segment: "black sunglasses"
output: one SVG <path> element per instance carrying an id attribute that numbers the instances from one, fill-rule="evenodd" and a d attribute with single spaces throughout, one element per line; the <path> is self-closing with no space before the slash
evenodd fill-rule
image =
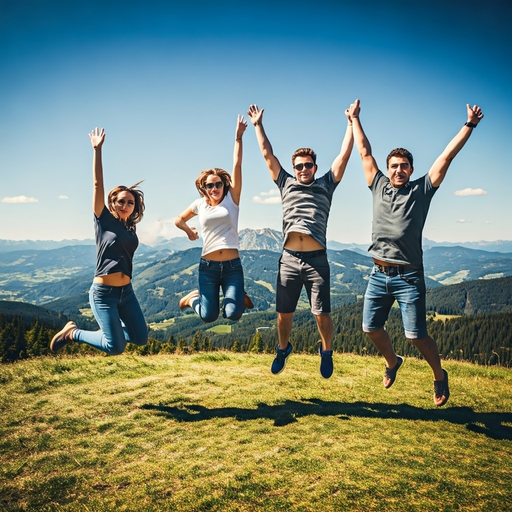
<path id="1" fill-rule="evenodd" d="M 314 163 L 310 162 L 306 162 L 305 164 L 301 163 L 294 165 L 294 169 L 298 171 L 299 171 L 303 170 L 304 166 L 306 169 L 312 169 L 315 165 Z"/>
<path id="2" fill-rule="evenodd" d="M 217 181 L 219 182 L 211 183 L 206 183 L 205 186 L 206 189 L 211 190 L 214 188 L 220 189 L 221 188 L 225 185 L 224 184 L 222 181 Z"/>

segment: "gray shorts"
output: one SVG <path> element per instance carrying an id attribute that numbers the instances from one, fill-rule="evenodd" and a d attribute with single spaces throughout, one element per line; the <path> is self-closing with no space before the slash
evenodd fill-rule
<path id="1" fill-rule="evenodd" d="M 325 249 L 305 252 L 297 252 L 284 249 L 279 264 L 276 292 L 276 310 L 280 313 L 294 313 L 303 287 L 305 287 L 311 308 L 311 312 L 315 315 L 327 314 L 331 313 L 330 296 L 330 269 Z"/>

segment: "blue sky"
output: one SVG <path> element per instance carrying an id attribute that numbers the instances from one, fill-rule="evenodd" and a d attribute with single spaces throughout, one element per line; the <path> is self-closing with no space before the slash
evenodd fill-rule
<path id="1" fill-rule="evenodd" d="M 327 171 L 339 150 L 345 127 L 344 111 L 355 98 L 361 98 L 361 119 L 381 169 L 390 150 L 401 145 L 415 156 L 415 176 L 422 176 L 466 120 L 466 103 L 481 105 L 485 117 L 453 164 L 432 205 L 423 236 L 438 241 L 511 240 L 510 205 L 512 146 L 511 37 L 512 8 L 507 0 L 434 2 L 394 1 L 230 1 L 208 2 L 54 1 L 0 1 L 0 176 L 0 239 L 93 239 L 91 180 L 92 153 L 87 134 L 94 126 L 104 127 L 107 135 L 104 148 L 105 186 L 130 185 L 143 178 L 147 210 L 137 232 L 146 244 L 184 234 L 175 228 L 172 219 L 198 197 L 193 182 L 203 168 L 218 167 L 231 171 L 236 114 L 245 114 L 251 102 L 265 108 L 264 124 L 276 155 L 287 170 L 291 170 L 290 156 L 297 147 L 312 147 L 318 153 L 319 175 Z M 371 235 L 371 195 L 365 183 L 358 154 L 354 150 L 344 178 L 334 196 L 327 239 L 350 243 L 368 243 Z M 275 189 L 259 151 L 251 124 L 244 135 L 243 187 L 239 228 L 281 228 L 281 206 L 275 202 Z"/>

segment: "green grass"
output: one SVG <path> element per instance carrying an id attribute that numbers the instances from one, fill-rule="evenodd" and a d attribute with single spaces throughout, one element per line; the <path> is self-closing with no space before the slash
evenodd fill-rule
<path id="1" fill-rule="evenodd" d="M 213 332 L 217 334 L 227 334 L 231 333 L 232 329 L 232 326 L 228 324 L 224 324 L 222 325 L 218 325 L 213 327 L 209 329 L 207 329 L 207 332 Z"/>
<path id="2" fill-rule="evenodd" d="M 158 322 L 154 322 L 149 324 L 150 328 L 154 330 L 164 330 L 174 324 L 176 319 L 174 317 L 169 319 L 168 319 Z"/>
<path id="3" fill-rule="evenodd" d="M 188 356 L 178 355 L 60 358 L 35 359 L 0 367 L 0 511 L 234 511 L 465 511 L 492 512 L 512 510 L 512 371 L 447 361 L 452 395 L 446 407 L 436 409 L 432 401 L 432 376 L 425 362 L 408 358 L 393 387 L 386 391 L 382 386 L 383 362 L 380 358 L 335 354 L 335 373 L 329 381 L 319 377 L 317 356 L 291 354 L 285 372 L 275 377 L 268 371 L 273 355 L 214 352 Z"/>
<path id="4" fill-rule="evenodd" d="M 431 318 L 435 321 L 441 321 L 445 322 L 446 320 L 460 317 L 460 315 L 454 315 L 442 314 L 436 313 L 434 317 Z"/>

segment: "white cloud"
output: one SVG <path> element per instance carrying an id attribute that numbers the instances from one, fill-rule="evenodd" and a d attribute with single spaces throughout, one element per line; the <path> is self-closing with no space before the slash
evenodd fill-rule
<path id="1" fill-rule="evenodd" d="M 465 219 L 460 219 L 456 222 L 463 224 L 465 223 L 469 223 L 471 222 Z"/>
<path id="2" fill-rule="evenodd" d="M 261 192 L 258 196 L 254 196 L 252 200 L 254 203 L 263 204 L 280 204 L 281 202 L 280 194 L 278 190 L 273 189 L 267 192 Z"/>
<path id="3" fill-rule="evenodd" d="M 34 198 L 30 198 L 23 195 L 22 196 L 10 197 L 6 197 L 2 199 L 3 204 L 4 203 L 34 203 L 38 202 L 38 199 Z"/>
<path id="4" fill-rule="evenodd" d="M 69 199 L 69 197 L 65 195 L 60 195 L 59 194 L 58 199 Z"/>
<path id="5" fill-rule="evenodd" d="M 160 219 L 150 222 L 144 222 L 144 221 L 137 225 L 137 234 L 142 242 L 149 245 L 155 244 L 161 241 L 180 236 L 186 236 L 186 234 L 175 226 L 174 219 Z M 189 225 L 193 227 L 194 223 L 193 221 Z"/>
<path id="6" fill-rule="evenodd" d="M 488 192 L 480 188 L 472 189 L 474 188 L 466 188 L 464 189 L 455 191 L 453 195 L 460 196 L 475 196 L 486 195 L 487 193 Z"/>
<path id="7" fill-rule="evenodd" d="M 490 225 L 494 223 L 491 221 L 486 221 L 485 220 L 484 224 Z"/>

